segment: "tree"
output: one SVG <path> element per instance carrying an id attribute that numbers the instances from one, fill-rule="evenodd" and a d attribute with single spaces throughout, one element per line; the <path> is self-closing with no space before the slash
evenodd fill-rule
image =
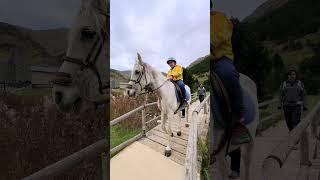
<path id="1" fill-rule="evenodd" d="M 257 39 L 256 35 L 252 32 L 246 24 L 240 23 L 238 19 L 232 18 L 231 21 L 234 26 L 234 30 L 232 38 L 233 51 L 234 55 L 234 61 L 239 71 L 240 72 L 247 75 L 254 80 L 257 86 L 258 94 L 259 99 L 264 99 L 272 93 L 271 90 L 265 82 L 268 77 L 268 75 L 272 68 L 272 63 L 269 59 L 267 50 L 265 49 Z"/>
<path id="2" fill-rule="evenodd" d="M 319 85 L 320 79 L 320 54 L 318 54 L 308 59 L 303 60 L 300 64 L 299 72 L 300 78 L 303 82 L 307 91 L 308 94 L 317 94 L 320 88 L 320 83 Z"/>
<path id="3" fill-rule="evenodd" d="M 189 73 L 189 71 L 185 68 L 183 68 L 183 77 L 184 83 L 190 87 L 191 91 L 191 92 L 195 92 L 194 91 L 197 87 L 197 82 L 193 77 L 191 73 Z"/>

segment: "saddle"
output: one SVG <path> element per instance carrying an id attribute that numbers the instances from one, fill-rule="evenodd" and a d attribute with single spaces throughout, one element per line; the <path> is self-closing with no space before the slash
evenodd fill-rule
<path id="1" fill-rule="evenodd" d="M 179 86 L 176 82 L 172 81 L 171 81 L 173 84 L 175 88 L 176 96 L 177 100 L 179 103 L 179 105 L 177 109 L 174 113 L 175 114 L 180 110 L 184 109 L 183 108 L 182 105 L 183 107 L 183 99 L 182 92 Z M 188 95 L 186 91 L 186 98 L 188 101 Z"/>

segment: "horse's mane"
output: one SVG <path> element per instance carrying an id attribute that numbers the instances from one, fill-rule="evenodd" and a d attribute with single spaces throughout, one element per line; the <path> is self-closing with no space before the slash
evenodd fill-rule
<path id="1" fill-rule="evenodd" d="M 143 62 L 143 66 L 145 66 L 147 73 L 148 71 L 151 75 L 152 74 L 153 77 L 161 77 L 165 78 L 165 76 L 161 73 L 162 72 L 158 70 L 153 67 L 147 63 L 145 62 Z"/>

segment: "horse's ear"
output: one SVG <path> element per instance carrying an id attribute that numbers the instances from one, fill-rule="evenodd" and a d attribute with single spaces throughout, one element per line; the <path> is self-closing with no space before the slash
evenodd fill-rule
<path id="1" fill-rule="evenodd" d="M 138 52 L 137 54 L 137 59 L 140 65 L 141 63 L 142 65 L 142 59 L 140 54 Z"/>

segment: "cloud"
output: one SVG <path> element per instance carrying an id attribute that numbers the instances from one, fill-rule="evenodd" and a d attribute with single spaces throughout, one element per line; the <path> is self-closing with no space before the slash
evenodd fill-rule
<path id="1" fill-rule="evenodd" d="M 119 1 L 111 0 L 111 38 L 110 42 L 111 48 L 111 68 L 122 70 L 127 70 L 132 68 L 135 58 L 137 52 L 141 53 L 143 60 L 162 71 L 167 71 L 168 67 L 165 60 L 170 56 L 174 56 L 181 65 L 186 66 L 198 58 L 209 54 L 209 3 L 199 1 L 197 4 L 192 0 L 178 0 L 174 1 L 170 0 L 155 1 L 143 0 L 138 0 L 134 1 L 126 0 Z"/>
<path id="2" fill-rule="evenodd" d="M 80 6 L 80 0 L 30 0 L 26 1 L 16 0 L 0 0 L 0 22 L 6 22 L 12 24 L 30 28 L 33 29 L 46 29 L 64 27 L 70 27 Z"/>

